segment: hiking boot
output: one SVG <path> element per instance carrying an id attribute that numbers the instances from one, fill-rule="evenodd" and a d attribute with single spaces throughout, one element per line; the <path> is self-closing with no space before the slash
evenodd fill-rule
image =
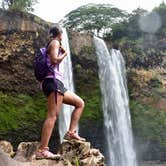
<path id="1" fill-rule="evenodd" d="M 53 153 L 49 151 L 49 147 L 46 147 L 42 149 L 39 148 L 36 152 L 36 159 L 57 159 L 61 157 L 61 155 L 59 154 L 53 154 Z"/>
<path id="2" fill-rule="evenodd" d="M 87 141 L 86 140 L 86 139 L 79 136 L 76 132 L 77 131 L 73 132 L 68 131 L 64 136 L 65 141 L 66 140 L 70 140 L 68 141 L 73 140 Z"/>

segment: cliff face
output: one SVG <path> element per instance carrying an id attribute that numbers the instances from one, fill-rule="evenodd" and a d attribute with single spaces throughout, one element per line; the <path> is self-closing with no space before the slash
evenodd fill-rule
<path id="1" fill-rule="evenodd" d="M 0 110 L 0 139 L 6 139 L 15 144 L 14 147 L 23 140 L 28 141 L 39 140 L 42 125 L 46 112 L 46 100 L 42 93 L 39 92 L 38 84 L 34 76 L 33 65 L 34 52 L 46 44 L 47 40 L 48 29 L 50 24 L 33 15 L 16 12 L 15 13 L 0 10 L 0 21 L 1 25 L 0 30 Z M 130 99 L 130 104 L 132 119 L 134 133 L 140 154 L 144 159 L 151 160 L 165 160 L 165 134 L 166 103 L 165 99 L 166 95 L 165 86 L 165 70 L 161 69 L 157 65 L 152 69 L 137 69 L 130 65 L 132 60 L 130 55 L 125 54 L 128 69 L 127 73 Z M 81 119 L 80 128 L 80 133 L 93 143 L 92 145 L 104 151 L 105 141 L 103 138 L 104 133 L 103 126 L 103 120 L 101 107 L 101 98 L 98 74 L 97 59 L 93 42 L 93 35 L 86 33 L 79 33 L 68 30 L 69 41 L 71 52 L 76 93 L 82 97 L 85 100 L 86 106 Z M 55 139 L 58 140 L 58 137 L 57 124 L 51 141 L 51 145 L 54 145 Z"/>
<path id="2" fill-rule="evenodd" d="M 95 50 L 93 42 L 93 38 L 92 34 L 88 34 L 88 33 L 81 34 L 77 32 L 73 32 L 69 30 L 68 32 L 70 44 L 71 53 L 72 57 L 73 70 L 74 74 L 74 79 L 76 91 L 77 92 L 83 97 L 86 103 L 87 111 L 90 113 L 86 114 L 83 114 L 84 117 L 92 117 L 99 120 L 101 118 L 102 114 L 100 104 L 101 106 L 100 97 L 100 91 L 98 73 L 97 56 L 96 58 Z"/>
<path id="3" fill-rule="evenodd" d="M 29 93 L 31 94 L 37 91 L 37 83 L 34 77 L 33 70 L 33 60 L 35 49 L 39 48 L 45 44 L 47 40 L 49 24 L 39 18 L 35 16 L 23 13 L 17 12 L 14 13 L 12 12 L 0 10 L 0 61 L 1 65 L 0 72 L 0 85 L 1 91 L 6 92 L 10 92 Z"/>

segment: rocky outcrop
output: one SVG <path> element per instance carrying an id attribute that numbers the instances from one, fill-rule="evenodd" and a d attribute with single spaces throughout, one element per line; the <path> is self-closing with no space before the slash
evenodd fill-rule
<path id="1" fill-rule="evenodd" d="M 10 142 L 4 141 L 0 141 L 0 162 L 1 166 L 44 166 L 76 166 L 104 166 L 104 157 L 100 152 L 98 149 L 91 148 L 91 146 L 89 142 L 85 142 L 74 140 L 70 141 L 66 141 L 61 144 L 59 148 L 58 153 L 62 156 L 53 160 L 49 160 L 45 159 L 41 160 L 36 160 L 35 157 L 35 152 L 39 145 L 39 143 L 37 142 L 21 142 L 18 147 L 14 157 L 13 158 L 9 157 L 14 155 L 9 151 L 6 149 L 12 149 L 12 144 L 11 146 Z"/>

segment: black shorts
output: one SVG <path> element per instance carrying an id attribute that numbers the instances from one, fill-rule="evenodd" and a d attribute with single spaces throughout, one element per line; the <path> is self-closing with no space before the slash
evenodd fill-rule
<path id="1" fill-rule="evenodd" d="M 67 90 L 64 85 L 63 82 L 59 81 L 61 80 L 56 79 L 56 84 L 55 86 L 54 79 L 52 78 L 45 78 L 42 84 L 42 87 L 44 95 L 47 97 L 53 92 L 58 92 L 62 94 L 63 96 L 64 94 Z"/>

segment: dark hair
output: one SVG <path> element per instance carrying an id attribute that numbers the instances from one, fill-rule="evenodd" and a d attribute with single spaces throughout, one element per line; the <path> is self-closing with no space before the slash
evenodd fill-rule
<path id="1" fill-rule="evenodd" d="M 63 31 L 59 24 L 55 24 L 50 28 L 49 35 L 50 33 L 51 37 L 55 37 L 59 35 L 59 34 L 63 32 Z"/>

